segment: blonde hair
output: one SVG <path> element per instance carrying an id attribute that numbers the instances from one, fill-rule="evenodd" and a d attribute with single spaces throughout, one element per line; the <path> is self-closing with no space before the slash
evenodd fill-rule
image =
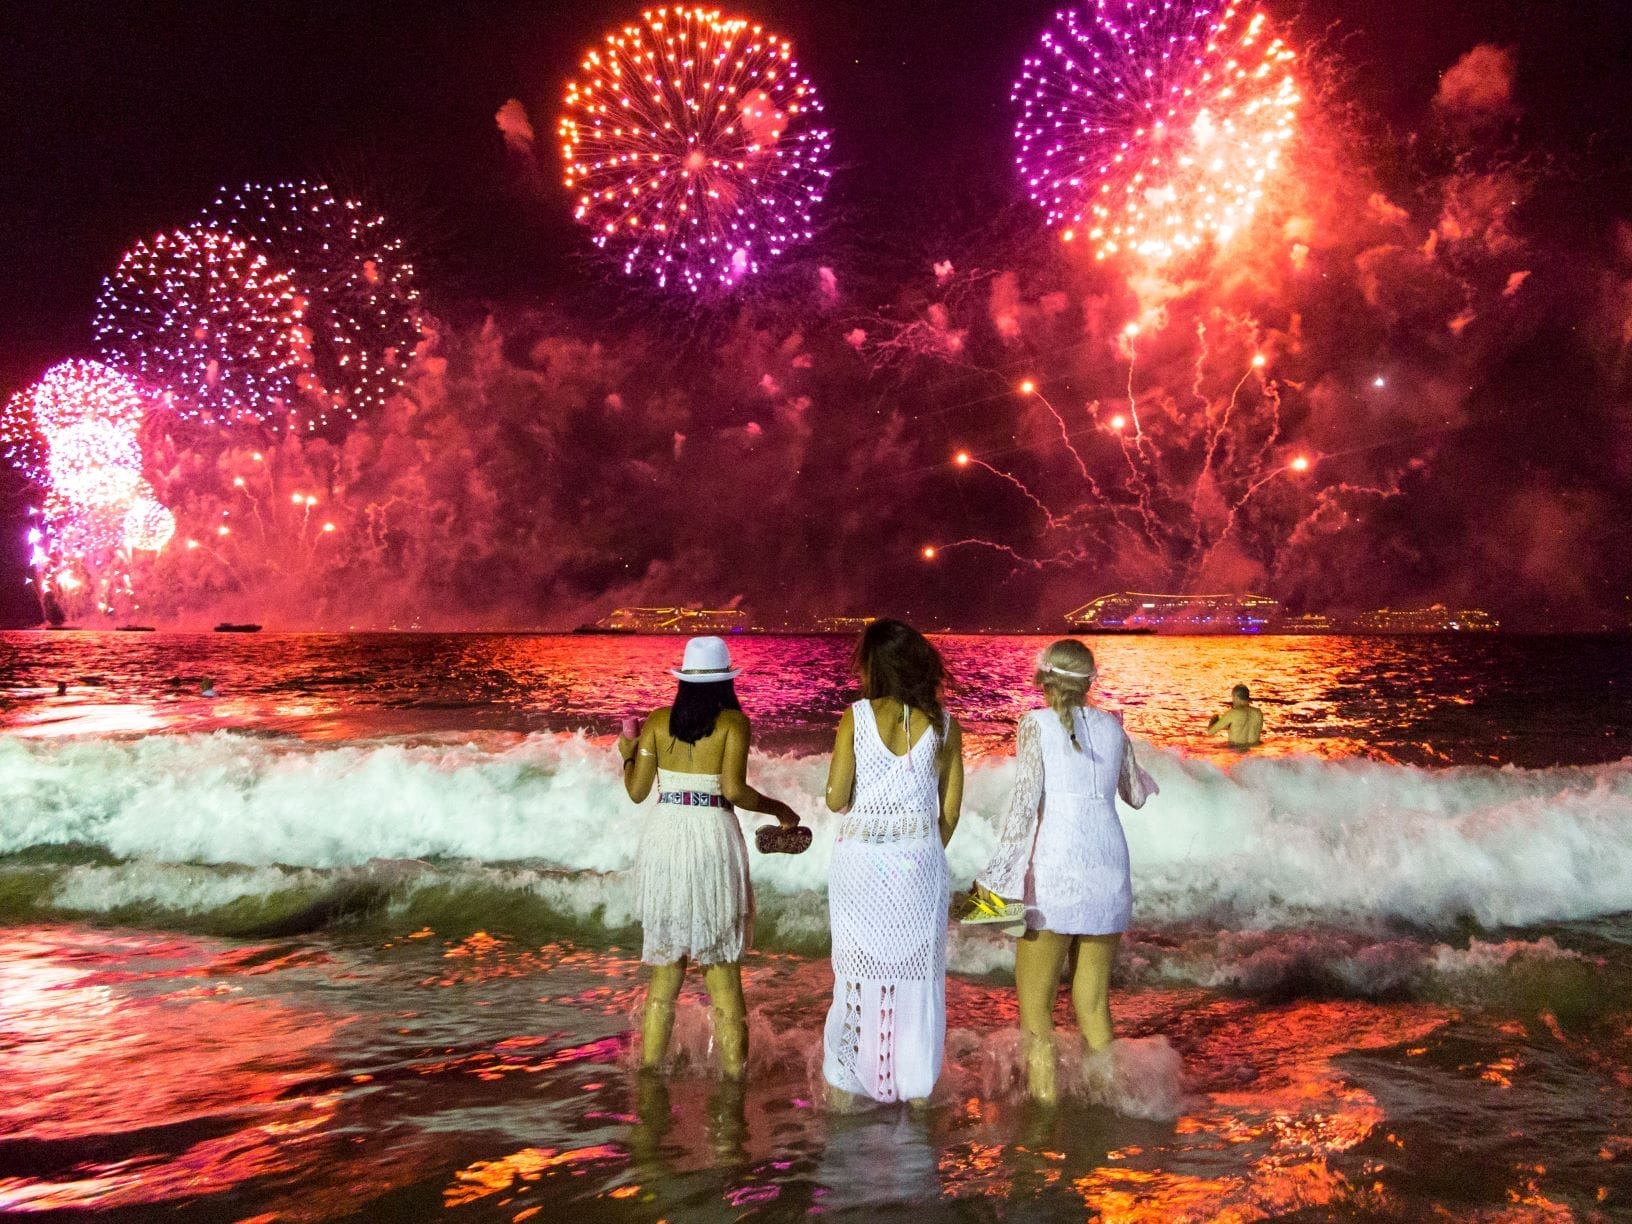
<path id="1" fill-rule="evenodd" d="M 1048 706 L 1056 713 L 1071 739 L 1076 744 L 1073 710 L 1083 706 L 1096 674 L 1094 656 L 1088 647 L 1075 639 L 1062 639 L 1053 643 L 1039 654 L 1034 682 L 1044 693 Z"/>

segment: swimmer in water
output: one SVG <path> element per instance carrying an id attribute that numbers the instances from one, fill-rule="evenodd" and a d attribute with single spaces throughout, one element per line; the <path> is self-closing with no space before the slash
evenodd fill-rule
<path id="1" fill-rule="evenodd" d="M 1262 711 L 1250 703 L 1250 692 L 1245 684 L 1237 684 L 1232 690 L 1231 708 L 1211 718 L 1207 729 L 1209 734 L 1226 731 L 1228 745 L 1233 748 L 1248 748 L 1260 744 L 1263 720 Z"/>
<path id="2" fill-rule="evenodd" d="M 214 679 L 206 679 L 202 682 L 200 695 L 204 698 L 215 698 L 217 695 Z"/>

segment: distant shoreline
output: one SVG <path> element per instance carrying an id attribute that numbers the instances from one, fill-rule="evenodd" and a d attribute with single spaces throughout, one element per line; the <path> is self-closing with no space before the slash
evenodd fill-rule
<path id="1" fill-rule="evenodd" d="M 1152 639 L 1294 639 L 1350 638 L 1359 639 L 1441 638 L 1477 639 L 1559 637 L 1632 637 L 1632 626 L 1621 628 L 1530 630 L 1436 630 L 1387 632 L 1344 630 L 1324 631 L 1189 632 L 1160 630 L 1141 632 L 1035 628 L 1007 630 L 936 627 L 924 630 L 929 636 L 958 637 L 1060 637 Z M 253 634 L 220 634 L 212 628 L 143 627 L 142 640 L 152 636 L 192 636 L 245 639 L 291 636 L 499 636 L 649 638 L 676 639 L 694 635 L 681 631 L 649 631 L 615 630 L 585 633 L 572 629 L 544 628 L 474 628 L 470 629 L 314 628 L 286 629 L 271 627 Z M 809 629 L 751 629 L 726 632 L 726 638 L 852 638 L 856 631 Z M 0 629 L 0 633 L 52 635 L 100 634 L 136 637 L 127 630 L 112 626 L 17 626 Z"/>

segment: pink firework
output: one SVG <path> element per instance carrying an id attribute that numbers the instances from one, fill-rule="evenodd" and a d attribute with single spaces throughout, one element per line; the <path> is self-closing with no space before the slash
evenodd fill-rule
<path id="1" fill-rule="evenodd" d="M 125 513 L 122 525 L 122 544 L 128 551 L 161 552 L 175 535 L 176 521 L 171 511 L 152 497 L 150 488 L 138 494 Z"/>
<path id="2" fill-rule="evenodd" d="M 159 235 L 130 249 L 104 285 L 97 304 L 95 328 L 103 356 L 164 399 L 179 416 L 211 423 L 261 422 L 276 431 L 288 426 L 296 375 L 306 352 L 301 305 L 288 276 L 242 239 L 216 229 L 197 225 Z"/>
<path id="3" fill-rule="evenodd" d="M 575 217 L 591 229 L 595 243 L 619 257 L 625 272 L 698 291 L 732 287 L 790 246 L 813 237 L 812 211 L 822 202 L 830 173 L 822 166 L 830 144 L 815 89 L 799 71 L 789 42 L 742 18 L 723 18 L 717 10 L 679 7 L 651 9 L 585 54 L 581 80 L 569 83 L 559 126 L 567 187 L 576 193 Z"/>
<path id="4" fill-rule="evenodd" d="M 1157 264 L 1214 244 L 1224 245 L 1250 222 L 1282 162 L 1300 98 L 1291 69 L 1294 52 L 1267 31 L 1264 14 L 1242 0 L 1096 0 L 1058 13 L 1036 56 L 1027 59 L 1012 95 L 1019 108 L 1016 161 L 1029 193 L 1065 241 L 1081 241 L 1101 259 L 1124 253 Z"/>
<path id="5" fill-rule="evenodd" d="M 75 424 L 50 434 L 50 489 L 70 505 L 97 509 L 127 505 L 135 495 L 141 479 L 141 453 L 134 433 L 107 421 L 92 420 Z"/>
<path id="6" fill-rule="evenodd" d="M 0 444 L 8 461 L 33 483 L 43 488 L 50 484 L 52 437 L 75 427 L 98 423 L 133 440 L 147 406 L 134 384 L 116 369 L 96 361 L 72 360 L 50 367 L 37 383 L 14 394 L 0 412 Z"/>
<path id="7" fill-rule="evenodd" d="M 411 263 L 404 256 L 402 242 L 388 232 L 384 218 L 320 183 L 292 182 L 222 191 L 206 214 L 206 224 L 248 241 L 291 281 L 301 309 L 307 364 L 298 380 L 306 391 L 297 410 L 303 432 L 323 432 L 335 421 L 355 420 L 377 408 L 401 387 L 406 369 L 420 338 L 420 300 Z"/>

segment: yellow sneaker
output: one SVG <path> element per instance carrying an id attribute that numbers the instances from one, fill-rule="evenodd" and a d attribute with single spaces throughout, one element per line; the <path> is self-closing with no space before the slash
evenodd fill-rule
<path id="1" fill-rule="evenodd" d="M 959 916 L 960 923 L 967 925 L 1002 925 L 1007 927 L 1024 923 L 1026 908 L 1023 902 L 1004 899 L 977 884 L 971 890 L 963 911 Z"/>

